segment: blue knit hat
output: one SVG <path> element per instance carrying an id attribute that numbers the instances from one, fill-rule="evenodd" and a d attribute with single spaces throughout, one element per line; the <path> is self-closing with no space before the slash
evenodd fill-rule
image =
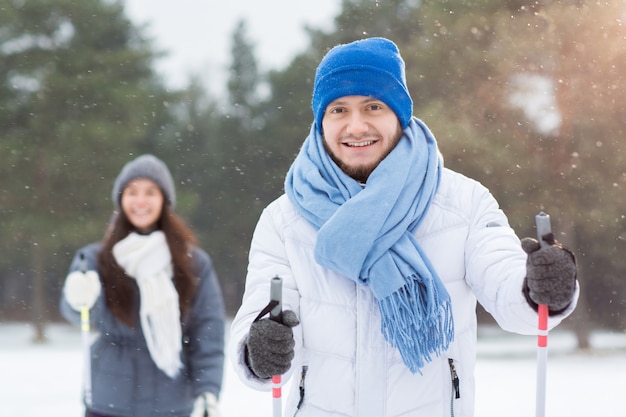
<path id="1" fill-rule="evenodd" d="M 165 163 L 153 155 L 146 154 L 140 156 L 126 164 L 116 179 L 112 191 L 112 201 L 115 207 L 119 210 L 122 192 L 131 181 L 140 178 L 149 179 L 158 185 L 161 190 L 166 201 L 169 203 L 170 207 L 174 208 L 176 204 L 176 198 L 174 182 L 170 172 Z"/>
<path id="2" fill-rule="evenodd" d="M 322 121 L 327 105 L 340 97 L 355 95 L 373 97 L 382 101 L 392 109 L 399 119 L 402 129 L 407 126 L 412 116 L 413 104 L 406 84 L 405 65 L 396 45 L 388 39 L 375 37 L 335 46 L 324 57 L 317 68 L 313 90 L 312 105 L 315 124 L 319 132 L 322 132 Z"/>

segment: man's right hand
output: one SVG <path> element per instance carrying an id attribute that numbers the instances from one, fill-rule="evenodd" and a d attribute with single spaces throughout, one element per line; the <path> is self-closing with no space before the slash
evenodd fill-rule
<path id="1" fill-rule="evenodd" d="M 270 378 L 275 375 L 282 375 L 290 368 L 292 360 L 294 356 L 294 343 L 292 327 L 298 325 L 299 321 L 294 312 L 290 310 L 286 310 L 282 312 L 282 323 L 277 322 L 267 318 L 254 322 L 251 326 L 246 343 L 246 355 L 249 367 L 254 374 L 260 378 Z"/>
<path id="2" fill-rule="evenodd" d="M 91 309 L 95 303 L 101 291 L 101 286 L 99 277 L 96 271 L 91 270 L 86 272 L 76 271 L 72 272 L 67 276 L 63 290 L 64 295 L 69 304 L 74 310 L 79 311 L 85 307 Z"/>

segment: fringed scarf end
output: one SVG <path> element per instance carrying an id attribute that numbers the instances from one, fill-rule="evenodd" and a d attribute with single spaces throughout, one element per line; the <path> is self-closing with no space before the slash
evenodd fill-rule
<path id="1" fill-rule="evenodd" d="M 382 332 L 388 342 L 399 350 L 405 364 L 412 373 L 420 372 L 424 365 L 432 360 L 432 354 L 437 356 L 448 348 L 454 337 L 454 327 L 451 302 L 447 291 L 438 291 L 433 287 L 428 288 L 414 280 L 409 280 L 409 283 L 387 297 L 379 301 L 379 307 L 381 312 Z"/>

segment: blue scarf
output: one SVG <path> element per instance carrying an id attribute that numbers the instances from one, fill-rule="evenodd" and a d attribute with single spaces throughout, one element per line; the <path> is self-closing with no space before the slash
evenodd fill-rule
<path id="1" fill-rule="evenodd" d="M 433 267 L 413 235 L 424 216 L 438 188 L 443 164 L 435 139 L 424 123 L 413 117 L 398 144 L 370 175 L 364 187 L 346 174 L 333 162 L 324 147 L 322 137 L 313 126 L 286 177 L 285 190 L 288 197 L 298 210 L 318 231 L 314 255 L 319 264 L 370 288 L 378 303 L 382 321 L 382 333 L 387 341 L 399 350 L 406 366 L 414 373 L 420 371 L 426 362 L 430 362 L 432 354 L 437 354 L 446 349 L 453 338 L 454 330 L 450 297 Z"/>

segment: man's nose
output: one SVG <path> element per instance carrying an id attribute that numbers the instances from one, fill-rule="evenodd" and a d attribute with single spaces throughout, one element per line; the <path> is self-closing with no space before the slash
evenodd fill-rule
<path id="1" fill-rule="evenodd" d="M 347 129 L 350 134 L 357 136 L 367 132 L 369 128 L 365 116 L 360 112 L 353 112 L 350 117 Z"/>

